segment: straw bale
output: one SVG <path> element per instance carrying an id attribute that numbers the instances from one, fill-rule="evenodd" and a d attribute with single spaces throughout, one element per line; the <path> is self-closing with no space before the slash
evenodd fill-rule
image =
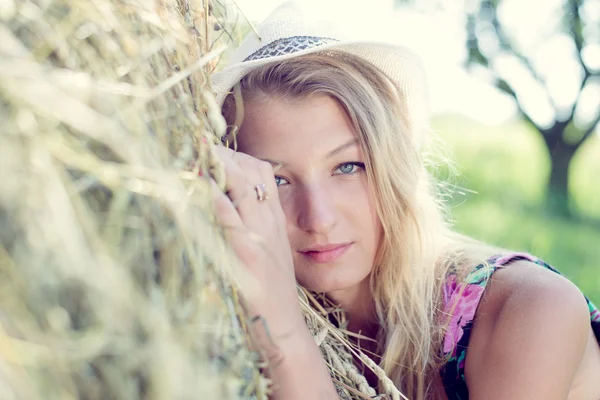
<path id="1" fill-rule="evenodd" d="M 0 399 L 151 399 L 258 398 L 266 385 L 243 327 L 245 317 L 229 275 L 233 259 L 212 216 L 206 182 L 197 178 L 198 172 L 220 174 L 209 145 L 216 142 L 224 129 L 222 119 L 214 118 L 215 103 L 206 85 L 206 72 L 213 67 L 219 52 L 207 39 L 207 27 L 214 26 L 203 4 L 179 1 L 2 0 L 0 8 L 0 169 L 3 174 L 0 204 Z"/>
<path id="2" fill-rule="evenodd" d="M 224 174 L 212 150 L 226 129 L 207 82 L 208 73 L 217 65 L 222 48 L 218 39 L 232 38 L 223 22 L 229 10 L 198 0 L 0 0 L 0 308 L 0 399 L 267 399 L 269 383 L 248 333 L 248 316 L 235 286 L 237 264 L 213 216 L 207 180 L 197 177 L 211 175 L 223 186 Z M 314 310 L 312 293 L 299 292 L 306 318 L 324 355 L 342 398 L 363 399 L 375 394 L 353 365 L 351 347 L 345 335 Z"/>

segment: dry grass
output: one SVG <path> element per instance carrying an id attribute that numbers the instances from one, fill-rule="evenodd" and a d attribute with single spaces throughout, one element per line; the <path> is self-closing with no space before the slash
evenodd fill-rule
<path id="1" fill-rule="evenodd" d="M 245 318 L 230 284 L 227 267 L 233 262 L 212 215 L 204 181 L 196 178 L 199 171 L 219 173 L 207 143 L 216 141 L 223 128 L 214 116 L 215 103 L 206 87 L 206 73 L 219 51 L 207 51 L 205 11 L 199 4 L 170 1 L 145 1 L 25 0 L 17 3 L 3 2 L 0 36 L 0 118 L 3 122 L 0 140 L 0 160 L 3 177 L 0 198 L 1 237 L 0 256 L 0 285 L 2 329 L 0 333 L 0 399 L 135 399 L 254 398 L 266 384 L 240 324 Z"/>
<path id="2" fill-rule="evenodd" d="M 213 217 L 207 183 L 197 175 L 213 175 L 221 184 L 224 176 L 211 150 L 226 128 L 207 85 L 207 73 L 214 68 L 221 50 L 215 38 L 224 37 L 222 26 L 214 33 L 215 20 L 209 3 L 168 0 L 0 0 L 0 186 L 0 399 L 266 399 L 269 381 L 261 374 L 260 363 L 247 334 L 247 318 L 232 279 L 236 264 Z M 334 328 L 308 303 L 311 295 L 303 292 L 301 299 L 305 313 L 343 398 L 364 399 L 376 395 L 353 365 L 350 345 L 343 332 Z M 382 375 L 383 390 L 396 400 L 400 395 Z"/>

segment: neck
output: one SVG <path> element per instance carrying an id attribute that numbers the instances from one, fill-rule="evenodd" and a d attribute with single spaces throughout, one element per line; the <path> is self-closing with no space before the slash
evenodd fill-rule
<path id="1" fill-rule="evenodd" d="M 343 309 L 348 319 L 348 324 L 347 328 L 349 331 L 373 338 L 377 335 L 378 325 L 376 314 L 375 303 L 370 288 L 368 275 L 364 280 L 354 287 L 327 293 L 328 297 L 337 305 Z"/>

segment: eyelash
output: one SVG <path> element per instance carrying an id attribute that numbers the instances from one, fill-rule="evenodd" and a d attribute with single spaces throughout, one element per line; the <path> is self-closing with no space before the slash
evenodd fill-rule
<path id="1" fill-rule="evenodd" d="M 333 170 L 336 171 L 340 169 L 340 168 L 344 166 L 351 165 L 358 168 L 358 170 L 353 169 L 353 171 L 352 172 L 336 174 L 337 175 L 352 175 L 357 173 L 365 169 L 365 164 L 361 162 L 345 162 L 340 164 Z M 276 175 L 275 178 L 277 187 L 282 186 L 278 181 L 279 179 L 283 180 L 287 180 L 285 178 Z"/>
<path id="2" fill-rule="evenodd" d="M 355 167 L 357 167 L 361 170 L 364 170 L 365 168 L 365 164 L 360 162 L 345 162 L 341 164 L 339 164 L 336 168 L 336 170 L 339 170 L 342 166 L 351 165 Z M 341 174 L 345 175 L 348 175 L 356 173 L 357 171 L 353 170 L 353 172 L 343 173 Z"/>

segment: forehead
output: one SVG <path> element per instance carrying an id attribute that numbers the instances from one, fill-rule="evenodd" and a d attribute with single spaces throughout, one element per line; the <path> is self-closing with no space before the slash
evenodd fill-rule
<path id="1" fill-rule="evenodd" d="M 301 99 L 290 99 L 277 96 L 259 100 L 251 100 L 245 104 L 244 119 L 238 137 L 239 150 L 257 157 L 263 158 L 289 152 L 304 152 L 306 156 L 324 153 L 358 136 L 345 110 L 337 100 L 330 96 L 322 94 L 317 94 Z"/>

